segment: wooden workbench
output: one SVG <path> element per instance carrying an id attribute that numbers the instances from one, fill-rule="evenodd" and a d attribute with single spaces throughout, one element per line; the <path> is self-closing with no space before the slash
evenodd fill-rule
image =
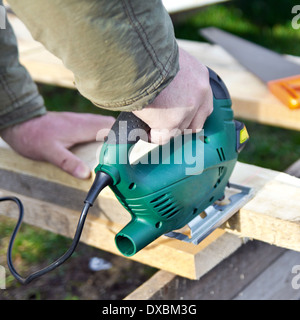
<path id="1" fill-rule="evenodd" d="M 252 238 L 260 240 L 286 248 L 300 251 L 300 180 L 287 174 L 238 162 L 230 182 L 246 185 L 253 188 L 256 194 L 254 198 L 247 204 L 231 219 L 225 224 L 223 229 L 218 229 L 197 246 L 181 242 L 177 240 L 161 237 L 146 248 L 135 255 L 132 259 L 191 279 L 197 279 L 237 249 L 243 242 L 243 238 Z M 26 210 L 25 221 L 29 223 L 69 237 L 73 236 L 79 214 L 86 194 L 92 182 L 79 180 L 70 176 L 50 164 L 26 159 L 17 154 L 2 142 L 0 149 L 0 191 L 1 195 L 15 194 L 23 200 Z M 100 194 L 88 217 L 82 237 L 82 241 L 93 246 L 118 254 L 114 241 L 114 236 L 130 219 L 129 214 L 118 202 L 110 189 L 106 188 Z M 72 151 L 93 168 L 96 163 L 96 156 L 99 143 L 93 143 L 76 148 Z M 0 205 L 2 214 L 16 217 L 17 211 L 13 204 L 7 204 Z"/>

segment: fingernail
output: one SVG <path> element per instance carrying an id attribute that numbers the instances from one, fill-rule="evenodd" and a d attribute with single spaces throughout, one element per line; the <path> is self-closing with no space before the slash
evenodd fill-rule
<path id="1" fill-rule="evenodd" d="M 89 167 L 84 165 L 78 165 L 76 169 L 74 171 L 73 175 L 78 178 L 81 179 L 88 179 L 90 177 L 91 173 L 91 171 Z"/>

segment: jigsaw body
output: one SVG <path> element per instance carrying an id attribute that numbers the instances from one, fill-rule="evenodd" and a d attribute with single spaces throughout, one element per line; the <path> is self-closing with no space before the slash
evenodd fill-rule
<path id="1" fill-rule="evenodd" d="M 16 203 L 19 209 L 19 217 L 9 243 L 7 255 L 7 264 L 12 274 L 20 283 L 25 284 L 55 269 L 71 257 L 79 241 L 89 209 L 103 189 L 109 185 L 118 199 L 131 215 L 132 219 L 115 237 L 116 246 L 123 255 L 132 256 L 162 235 L 197 244 L 240 209 L 253 195 L 251 189 L 233 184 L 230 189 L 235 189 L 239 192 L 230 196 L 228 204 L 220 205 L 216 201 L 223 198 L 240 151 L 248 140 L 247 130 L 243 124 L 234 120 L 229 94 L 221 79 L 210 69 L 210 82 L 214 98 L 214 106 L 212 114 L 206 120 L 203 131 L 176 136 L 168 144 L 161 146 L 155 146 L 151 151 L 147 151 L 134 162 L 130 161 L 130 156 L 141 139 L 147 141 L 150 128 L 141 120 L 131 113 L 121 113 L 112 128 L 101 150 L 99 164 L 95 169 L 96 175 L 93 183 L 84 201 L 84 205 L 80 216 L 72 243 L 68 250 L 54 262 L 24 278 L 16 270 L 13 264 L 12 255 L 14 241 L 22 222 L 24 214 L 22 202 L 17 197 L 1 197 L 0 201 L 11 201 Z M 186 225 L 190 228 L 190 236 L 177 231 Z"/>
<path id="2" fill-rule="evenodd" d="M 132 219 L 115 237 L 116 244 L 121 253 L 126 256 L 131 256 L 163 234 L 196 244 L 239 209 L 233 209 L 233 205 L 217 209 L 213 204 L 224 197 L 224 193 L 237 160 L 238 154 L 248 139 L 248 135 L 245 127 L 242 123 L 234 121 L 230 97 L 224 83 L 214 72 L 210 69 L 210 82 L 214 97 L 214 110 L 207 120 L 201 132 L 178 136 L 171 140 L 168 145 L 158 146 L 140 158 L 138 162 L 134 164 L 130 163 L 129 155 L 136 142 L 137 130 L 140 130 L 139 137 L 148 137 L 143 132 L 151 130 L 147 125 L 131 113 L 121 113 L 102 148 L 99 164 L 95 171 L 105 172 L 113 178 L 114 183 L 110 187 L 119 201 L 131 213 Z M 197 226 L 196 230 L 191 228 L 194 237 L 188 237 L 172 231 L 183 228 L 186 224 Z M 249 195 L 249 190 L 243 189 L 240 196 L 232 200 L 239 200 L 240 206 Z M 213 208 L 214 214 L 211 209 L 207 211 L 204 219 L 198 215 L 209 208 Z"/>

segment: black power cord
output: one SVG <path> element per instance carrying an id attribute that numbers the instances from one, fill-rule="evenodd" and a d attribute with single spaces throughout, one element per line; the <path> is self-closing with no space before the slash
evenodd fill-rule
<path id="1" fill-rule="evenodd" d="M 8 248 L 7 255 L 7 261 L 9 269 L 12 274 L 19 282 L 23 284 L 27 284 L 33 280 L 51 271 L 59 266 L 64 263 L 67 259 L 71 257 L 77 246 L 80 239 L 81 235 L 84 225 L 89 209 L 93 204 L 95 200 L 103 188 L 113 183 L 112 178 L 107 174 L 103 172 L 98 171 L 96 175 L 95 179 L 90 189 L 84 202 L 84 206 L 79 219 L 74 237 L 72 241 L 71 245 L 67 251 L 58 259 L 48 266 L 38 271 L 33 273 L 25 278 L 20 275 L 16 270 L 13 264 L 12 259 L 12 253 L 14 241 L 22 223 L 24 215 L 24 208 L 22 202 L 16 197 L 4 197 L 0 198 L 0 202 L 5 201 L 11 201 L 15 202 L 18 206 L 19 210 L 19 215 L 18 220 L 11 237 Z"/>

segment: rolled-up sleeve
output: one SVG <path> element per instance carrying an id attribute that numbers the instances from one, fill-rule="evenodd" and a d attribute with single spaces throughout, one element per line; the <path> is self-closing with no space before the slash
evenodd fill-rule
<path id="1" fill-rule="evenodd" d="M 13 31 L 6 17 L 4 28 L 0 29 L 0 130 L 10 126 L 27 120 L 34 117 L 46 113 L 43 99 L 39 93 L 36 85 L 25 68 L 19 63 L 18 56 L 18 51 L 16 39 Z M 0 5 L 2 6 L 2 1 L 0 1 Z M 2 9 L 2 14 L 5 12 Z"/>
<path id="2" fill-rule="evenodd" d="M 140 109 L 152 102 L 159 93 L 172 81 L 179 69 L 178 60 L 178 49 L 171 20 L 161 1 L 162 0 L 90 0 L 86 1 L 76 0 L 63 1 L 59 0 L 9 0 L 10 4 L 16 13 L 27 26 L 36 40 L 44 44 L 46 48 L 62 60 L 66 67 L 74 73 L 76 86 L 80 93 L 98 106 L 107 109 L 127 111 Z"/>

